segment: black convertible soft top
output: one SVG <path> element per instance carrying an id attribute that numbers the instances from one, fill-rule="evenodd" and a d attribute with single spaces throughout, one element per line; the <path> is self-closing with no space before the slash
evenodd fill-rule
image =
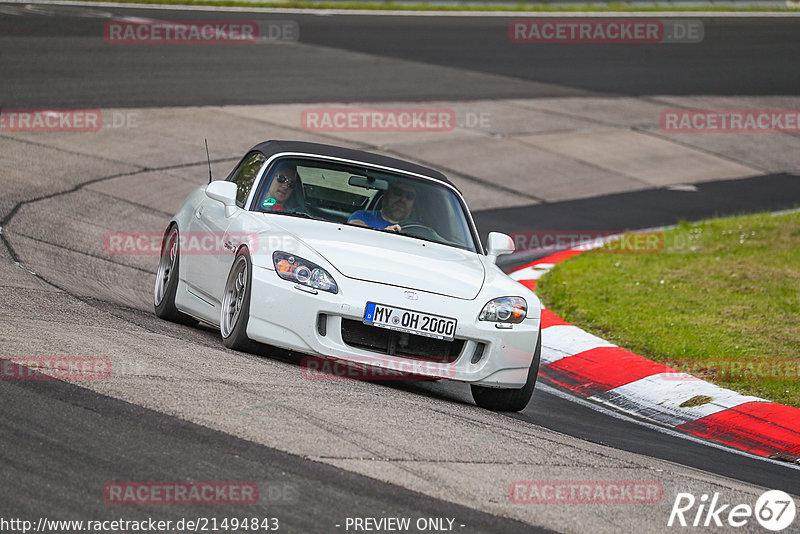
<path id="1" fill-rule="evenodd" d="M 357 161 L 391 168 L 403 171 L 419 174 L 430 177 L 455 187 L 441 172 L 409 162 L 373 153 L 330 145 L 306 142 L 279 140 L 271 140 L 256 145 L 252 150 L 259 150 L 268 158 L 276 154 L 287 152 L 295 152 L 321 155 Z"/>

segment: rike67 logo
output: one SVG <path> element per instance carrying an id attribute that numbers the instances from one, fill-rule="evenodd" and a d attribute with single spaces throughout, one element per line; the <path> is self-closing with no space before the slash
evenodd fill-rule
<path id="1" fill-rule="evenodd" d="M 667 526 L 696 527 L 742 527 L 749 524 L 753 517 L 765 529 L 776 532 L 781 531 L 792 525 L 796 514 L 796 505 L 791 496 L 781 490 L 771 490 L 762 494 L 757 500 L 754 507 L 748 504 L 721 503 L 719 493 L 714 493 L 709 501 L 709 495 L 704 494 L 698 499 L 690 493 L 678 493 L 674 502 Z"/>

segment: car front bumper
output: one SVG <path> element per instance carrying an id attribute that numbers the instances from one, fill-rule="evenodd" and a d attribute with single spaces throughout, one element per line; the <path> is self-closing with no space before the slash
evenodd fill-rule
<path id="1" fill-rule="evenodd" d="M 310 355 L 341 360 L 388 370 L 398 370 L 422 377 L 447 379 L 500 388 L 522 388 L 526 382 L 540 330 L 538 300 L 532 310 L 529 302 L 528 316 L 523 322 L 504 329 L 496 327 L 496 323 L 477 320 L 480 310 L 492 297 L 467 300 L 414 290 L 415 301 L 407 298 L 409 289 L 346 278 L 341 275 L 335 276 L 339 289 L 338 295 L 321 291 L 314 294 L 278 277 L 274 270 L 253 266 L 250 311 L 247 334 L 250 339 Z M 430 362 L 416 357 L 398 356 L 357 347 L 345 342 L 342 333 L 343 320 L 362 321 L 366 305 L 369 301 L 458 319 L 455 338 L 464 344 L 452 363 Z M 476 352 L 482 343 L 481 358 L 472 363 Z"/>

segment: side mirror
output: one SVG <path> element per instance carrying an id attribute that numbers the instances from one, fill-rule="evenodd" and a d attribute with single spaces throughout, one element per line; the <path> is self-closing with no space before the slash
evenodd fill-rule
<path id="1" fill-rule="evenodd" d="M 225 181 L 212 181 L 206 188 L 205 192 L 208 197 L 214 200 L 221 202 L 224 206 L 229 207 L 235 206 L 236 203 L 237 187 L 233 182 Z"/>
<path id="2" fill-rule="evenodd" d="M 505 234 L 497 232 L 490 232 L 488 236 L 487 247 L 487 255 L 492 262 L 495 263 L 498 256 L 514 252 L 515 246 L 511 237 Z"/>

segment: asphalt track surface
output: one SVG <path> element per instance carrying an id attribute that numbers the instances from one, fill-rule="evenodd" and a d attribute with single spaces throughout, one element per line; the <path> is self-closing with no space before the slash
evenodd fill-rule
<path id="1" fill-rule="evenodd" d="M 114 519 L 144 520 L 149 517 L 177 521 L 182 518 L 211 517 L 242 517 L 242 507 L 221 505 L 203 509 L 193 506 L 157 506 L 113 507 L 104 502 L 103 487 L 112 480 L 244 480 L 261 482 L 259 503 L 246 511 L 248 517 L 277 517 L 284 532 L 333 532 L 348 516 L 371 517 L 377 509 L 389 517 L 454 517 L 471 532 L 518 532 L 525 530 L 547 532 L 513 520 L 494 516 L 440 500 L 436 500 L 359 475 L 287 454 L 89 391 L 61 381 L 28 381 L 0 387 L 1 415 L 0 442 L 17 447 L 3 447 L 4 485 L 0 510 L 3 517 L 39 517 L 44 510 L 52 516 L 103 520 Z"/>
<path id="2" fill-rule="evenodd" d="M 52 15 L 1 16 L 0 91 L 2 107 L 147 106 L 333 101 L 366 101 L 495 98 L 597 94 L 798 94 L 800 71 L 792 67 L 800 49 L 799 19 L 763 19 L 756 24 L 738 19 L 707 19 L 702 54 L 679 45 L 649 47 L 522 48 L 492 37 L 508 20 L 369 16 L 333 17 L 290 15 L 302 25 L 301 42 L 430 64 L 506 76 L 509 83 L 466 86 L 456 80 L 405 79 L 399 84 L 388 70 L 370 77 L 370 63 L 341 65 L 330 55 L 314 57 L 301 47 L 265 47 L 254 50 L 223 46 L 199 55 L 190 47 L 166 54 L 156 46 L 118 52 L 101 41 L 103 18 L 72 17 L 57 9 Z M 42 510 L 71 511 L 79 502 L 88 517 L 101 518 L 110 513 L 96 490 L 111 478 L 163 479 L 261 477 L 275 481 L 283 476 L 304 499 L 269 504 L 289 525 L 305 531 L 326 531 L 340 509 L 351 515 L 372 515 L 377 508 L 388 514 L 456 516 L 477 531 L 516 532 L 518 523 L 454 505 L 335 468 L 314 463 L 70 385 L 49 381 L 2 386 L 0 434 L 3 468 L 2 515 L 40 515 Z M 558 221 L 558 228 L 642 228 L 713 215 L 795 207 L 800 199 L 796 176 L 776 175 L 757 180 L 708 183 L 687 203 L 686 193 L 658 190 L 534 206 L 523 210 L 530 226 L 541 220 Z M 796 492 L 796 471 L 659 432 L 612 417 L 540 390 L 527 410 L 512 417 L 596 443 L 667 460 L 758 485 Z M 482 228 L 500 228 L 512 211 L 494 211 L 475 214 Z M 127 15 L 152 18 L 209 19 L 195 12 L 167 15 L 154 10 L 124 10 Z M 391 385 L 428 395 L 448 397 L 448 385 Z M 196 332 L 213 343 L 213 332 Z M 308 83 L 308 73 L 313 71 L 317 83 Z M 170 510 L 177 518 L 185 510 Z"/>
<path id="3" fill-rule="evenodd" d="M 774 17 L 759 19 L 757 25 L 744 18 L 704 18 L 704 40 L 697 45 L 673 44 L 526 45 L 509 42 L 507 29 L 511 18 L 408 16 L 393 17 L 369 15 L 335 16 L 288 14 L 207 13 L 97 7 L 88 13 L 68 7 L 35 6 L 36 14 L 14 6 L 15 15 L 0 14 L 0 105 L 7 108 L 31 106 L 64 106 L 123 107 L 328 102 L 460 100 L 585 95 L 797 95 L 800 73 L 790 58 L 800 57 L 800 17 Z M 103 28 L 111 15 L 160 20 L 291 20 L 299 23 L 301 44 L 368 54 L 359 60 L 301 46 L 214 45 L 199 52 L 191 45 L 173 46 L 168 54 L 158 45 L 119 46 L 103 41 Z M 436 70 L 397 75 L 397 67 L 383 67 L 375 58 L 391 58 L 440 67 Z M 458 76 L 463 71 L 503 77 L 501 81 Z"/>

